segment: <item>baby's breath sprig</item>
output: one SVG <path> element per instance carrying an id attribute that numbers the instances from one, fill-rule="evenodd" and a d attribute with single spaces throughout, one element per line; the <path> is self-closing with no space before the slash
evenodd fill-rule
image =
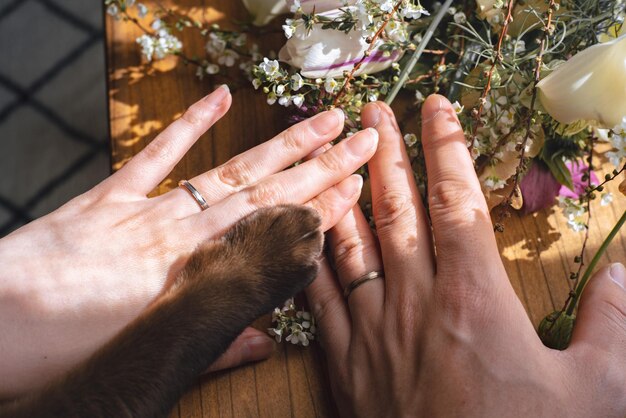
<path id="1" fill-rule="evenodd" d="M 333 104 L 334 108 L 338 105 L 340 100 L 348 88 L 356 73 L 361 67 L 366 59 L 370 56 L 376 45 L 378 39 L 384 31 L 390 21 L 398 11 L 405 1 L 402 0 L 397 2 L 393 9 L 383 17 L 383 22 L 380 27 L 372 37 L 367 40 L 370 45 L 361 58 L 359 62 L 355 64 L 351 71 L 346 76 L 343 85 L 335 97 Z"/>
<path id="2" fill-rule="evenodd" d="M 272 314 L 272 322 L 275 326 L 268 329 L 268 333 L 275 338 L 279 344 L 283 339 L 291 344 L 298 345 L 307 346 L 315 339 L 316 327 L 314 317 L 307 311 L 297 309 L 293 298 L 287 300 L 282 308 L 275 308 Z"/>

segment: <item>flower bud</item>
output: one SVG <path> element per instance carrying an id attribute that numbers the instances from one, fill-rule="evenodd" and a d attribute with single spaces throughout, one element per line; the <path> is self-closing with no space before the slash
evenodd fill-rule
<path id="1" fill-rule="evenodd" d="M 543 107 L 553 118 L 562 123 L 568 124 L 581 120 L 597 122 L 599 127 L 608 128 L 619 125 L 626 114 L 626 60 L 626 35 L 609 42 L 592 46 L 579 53 L 559 67 L 538 83 L 539 98 Z"/>
<path id="2" fill-rule="evenodd" d="M 361 61 L 370 46 L 366 41 L 367 35 L 365 31 L 357 29 L 346 33 L 340 30 L 328 29 L 322 29 L 320 25 L 316 25 L 309 31 L 300 24 L 292 37 L 279 52 L 279 60 L 299 69 L 302 76 L 309 78 L 342 78 L 345 71 L 351 71 L 357 63 Z M 395 51 L 390 54 L 386 54 L 378 49 L 385 42 L 379 38 L 370 55 L 365 58 L 360 68 L 354 75 L 357 76 L 364 73 L 371 74 L 385 70 L 401 57 L 400 53 Z"/>
<path id="3" fill-rule="evenodd" d="M 553 349 L 564 350 L 569 346 L 576 317 L 573 315 L 568 315 L 564 312 L 559 311 L 555 311 L 544 318 L 540 324 L 538 330 L 539 337 L 545 346 Z"/>

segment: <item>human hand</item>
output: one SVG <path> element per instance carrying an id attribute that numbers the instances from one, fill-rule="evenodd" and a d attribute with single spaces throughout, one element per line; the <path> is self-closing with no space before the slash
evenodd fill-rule
<path id="1" fill-rule="evenodd" d="M 353 209 L 328 235 L 337 274 L 326 264 L 307 293 L 319 326 L 320 339 L 327 354 L 333 392 L 342 416 L 369 417 L 441 416 L 602 417 L 624 417 L 626 413 L 626 272 L 621 264 L 614 264 L 598 272 L 585 291 L 570 348 L 560 352 L 543 347 L 522 305 L 511 286 L 500 258 L 489 214 L 458 119 L 449 102 L 441 96 L 431 96 L 423 106 L 423 144 L 428 174 L 428 193 L 431 226 L 417 192 L 403 141 L 391 109 L 380 103 L 366 105 L 362 115 L 364 126 L 376 127 L 380 135 L 379 149 L 369 164 L 377 238 L 372 233 L 360 210 Z M 346 303 L 341 290 L 370 271 L 384 271 L 385 279 L 369 281 L 354 289 Z"/>
<path id="2" fill-rule="evenodd" d="M 329 229 L 357 202 L 362 183 L 361 177 L 350 175 L 374 154 L 377 144 L 377 133 L 373 129 L 361 132 L 332 150 L 295 167 L 282 171 L 314 150 L 336 138 L 343 130 L 343 113 L 339 111 L 326 112 L 292 127 L 275 138 L 190 181 L 208 201 L 210 208 L 203 212 L 186 191 L 178 188 L 154 199 L 146 197 L 167 175 L 201 135 L 227 112 L 232 100 L 227 88 L 220 88 L 193 106 L 124 167 L 108 179 L 49 215 L 29 224 L 0 241 L 0 371 L 0 398 L 17 396 L 44 384 L 87 357 L 129 323 L 164 290 L 197 245 L 205 240 L 219 237 L 231 224 L 260 207 L 282 204 L 305 204 L 317 210 L 323 218 L 322 228 Z M 222 368 L 267 357 L 273 352 L 273 341 L 261 331 L 247 329 L 212 368 Z"/>

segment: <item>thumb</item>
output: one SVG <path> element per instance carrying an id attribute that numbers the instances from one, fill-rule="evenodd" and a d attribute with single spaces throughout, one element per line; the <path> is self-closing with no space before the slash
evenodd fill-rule
<path id="1" fill-rule="evenodd" d="M 586 347 L 592 346 L 608 352 L 622 359 L 626 358 L 626 269 L 622 264 L 616 263 L 602 269 L 593 276 L 586 288 L 582 297 L 573 334 L 571 347 L 575 350 L 577 346 Z"/>
<path id="2" fill-rule="evenodd" d="M 268 359 L 275 351 L 276 345 L 273 339 L 263 332 L 250 327 L 248 327 L 238 336 L 224 353 L 211 365 L 207 371 L 209 373 L 236 367 L 248 363 Z"/>

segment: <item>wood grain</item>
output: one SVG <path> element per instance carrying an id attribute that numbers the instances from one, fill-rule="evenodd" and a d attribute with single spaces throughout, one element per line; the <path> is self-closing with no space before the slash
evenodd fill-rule
<path id="1" fill-rule="evenodd" d="M 283 345 L 269 361 L 205 377 L 181 400 L 171 417 L 239 418 L 244 417 L 280 418 L 285 417 L 336 417 L 325 374 L 323 354 L 316 347 L 305 349 Z M 142 33 L 132 25 L 107 19 L 108 88 L 113 169 L 118 169 L 149 142 L 154 136 L 182 113 L 185 108 L 215 88 L 210 81 L 200 81 L 194 76 L 195 68 L 178 65 L 176 57 L 151 65 L 143 65 L 135 39 Z M 560 307 L 570 290 L 569 271 L 575 268 L 572 259 L 579 253 L 583 236 L 569 230 L 556 208 L 524 217 L 515 215 L 507 221 L 505 233 L 498 235 L 499 247 L 512 284 L 525 306 L 532 321 L 535 325 L 548 313 Z M 172 188 L 179 179 L 192 177 L 226 161 L 233 156 L 277 134 L 287 125 L 283 108 L 267 106 L 262 95 L 248 87 L 234 90 L 234 104 L 228 115 L 203 137 L 154 193 L 161 194 Z M 181 8 L 186 8 L 202 19 L 227 24 L 224 15 L 245 20 L 245 13 L 238 0 L 184 0 L 175 2 Z M 601 207 L 596 201 L 593 205 L 592 229 L 586 255 L 591 258 L 626 206 L 626 199 L 616 194 L 616 203 L 609 207 Z M 626 263 L 626 241 L 623 234 L 619 234 L 601 263 L 620 261 Z M 184 45 L 199 52 L 203 48 L 201 36 L 188 35 L 183 38 Z M 278 49 L 282 41 L 282 35 L 263 35 L 263 46 L 271 45 Z M 267 327 L 270 319 L 264 317 L 255 324 L 260 328 Z"/>

